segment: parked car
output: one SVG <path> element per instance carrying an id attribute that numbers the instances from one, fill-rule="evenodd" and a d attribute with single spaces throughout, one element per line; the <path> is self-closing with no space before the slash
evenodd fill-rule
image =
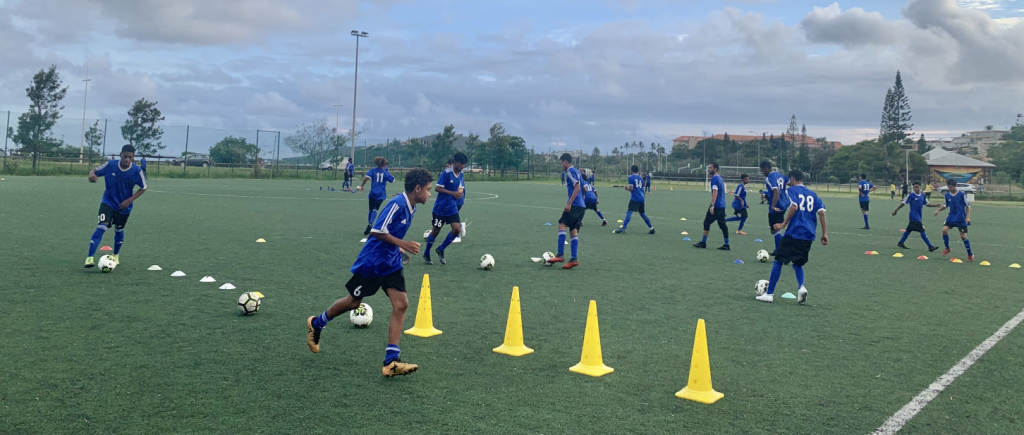
<path id="1" fill-rule="evenodd" d="M 957 183 L 957 191 L 963 191 L 969 193 L 976 193 L 977 191 L 974 185 L 965 183 Z M 948 191 L 948 186 L 944 185 L 939 188 L 939 192 L 944 192 Z"/>
<path id="2" fill-rule="evenodd" d="M 331 171 L 334 170 L 335 166 L 334 162 L 328 161 L 324 161 L 326 162 L 323 162 L 318 166 L 319 170 Z"/>
<path id="3" fill-rule="evenodd" d="M 210 166 L 211 162 L 210 156 L 203 154 L 189 154 L 189 155 L 171 160 L 170 164 L 174 166 L 197 166 L 206 167 Z"/>

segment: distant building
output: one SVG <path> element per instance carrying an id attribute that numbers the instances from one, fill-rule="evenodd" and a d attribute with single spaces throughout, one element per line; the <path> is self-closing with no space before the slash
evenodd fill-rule
<path id="1" fill-rule="evenodd" d="M 707 137 L 697 136 L 680 136 L 672 140 L 673 146 L 680 145 L 687 145 L 688 149 L 692 149 L 696 147 L 697 143 L 702 140 L 707 139 Z"/>
<path id="2" fill-rule="evenodd" d="M 709 138 L 701 136 L 680 136 L 672 140 L 674 145 L 686 144 L 689 149 L 695 148 L 700 141 Z M 742 142 L 758 141 L 763 139 L 767 141 L 769 137 L 763 137 L 759 135 L 735 135 L 729 134 L 729 139 L 733 141 Z M 806 145 L 810 148 L 820 148 L 822 144 L 815 139 L 809 136 L 806 139 Z M 824 143 L 829 144 L 835 149 L 841 148 L 843 144 L 837 141 L 829 141 Z M 712 138 L 724 140 L 726 134 L 715 134 Z M 798 136 L 797 141 L 801 139 Z"/>
<path id="3" fill-rule="evenodd" d="M 978 179 L 989 183 L 992 170 L 996 165 L 938 148 L 936 148 L 922 155 L 929 167 L 931 181 L 940 183 L 951 178 L 960 183 L 977 183 Z"/>
<path id="4" fill-rule="evenodd" d="M 958 150 L 964 148 L 973 148 L 981 156 L 986 157 L 990 147 L 1001 143 L 1003 135 L 1010 131 L 1005 130 L 985 130 L 981 131 L 974 131 L 965 133 L 959 137 L 953 138 L 948 146 L 942 146 L 948 150 Z"/>

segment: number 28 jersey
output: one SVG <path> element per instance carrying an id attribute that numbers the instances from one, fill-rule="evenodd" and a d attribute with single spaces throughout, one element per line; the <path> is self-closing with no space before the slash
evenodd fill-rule
<path id="1" fill-rule="evenodd" d="M 824 204 L 818 196 L 812 191 L 802 185 L 787 188 L 787 193 L 792 205 L 790 207 L 796 207 L 796 211 L 794 215 L 790 220 L 785 235 L 795 239 L 812 241 L 816 239 L 817 216 L 819 212 L 825 210 Z"/>

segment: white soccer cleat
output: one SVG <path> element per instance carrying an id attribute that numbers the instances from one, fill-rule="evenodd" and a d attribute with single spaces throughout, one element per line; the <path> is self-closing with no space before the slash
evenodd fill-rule
<path id="1" fill-rule="evenodd" d="M 773 294 L 770 294 L 766 293 L 755 297 L 756 300 L 764 302 L 771 303 L 773 302 Z"/>
<path id="2" fill-rule="evenodd" d="M 459 236 L 452 240 L 453 245 L 454 244 L 457 243 L 461 243 L 461 236 Z"/>
<path id="3" fill-rule="evenodd" d="M 460 233 L 459 238 L 464 237 L 465 237 L 467 224 L 466 222 L 462 222 L 460 228 Z"/>
<path id="4" fill-rule="evenodd" d="M 804 304 L 806 301 L 808 293 L 807 289 L 805 287 L 801 286 L 798 291 L 798 295 L 797 299 L 799 304 Z"/>

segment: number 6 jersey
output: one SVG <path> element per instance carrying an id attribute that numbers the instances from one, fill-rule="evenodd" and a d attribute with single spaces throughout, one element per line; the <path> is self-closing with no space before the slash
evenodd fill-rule
<path id="1" fill-rule="evenodd" d="M 801 240 L 816 240 L 817 214 L 821 211 L 826 211 L 822 201 L 814 192 L 802 185 L 797 185 L 787 189 L 788 196 L 792 204 L 791 207 L 796 207 L 796 212 L 790 220 L 785 236 Z"/>

